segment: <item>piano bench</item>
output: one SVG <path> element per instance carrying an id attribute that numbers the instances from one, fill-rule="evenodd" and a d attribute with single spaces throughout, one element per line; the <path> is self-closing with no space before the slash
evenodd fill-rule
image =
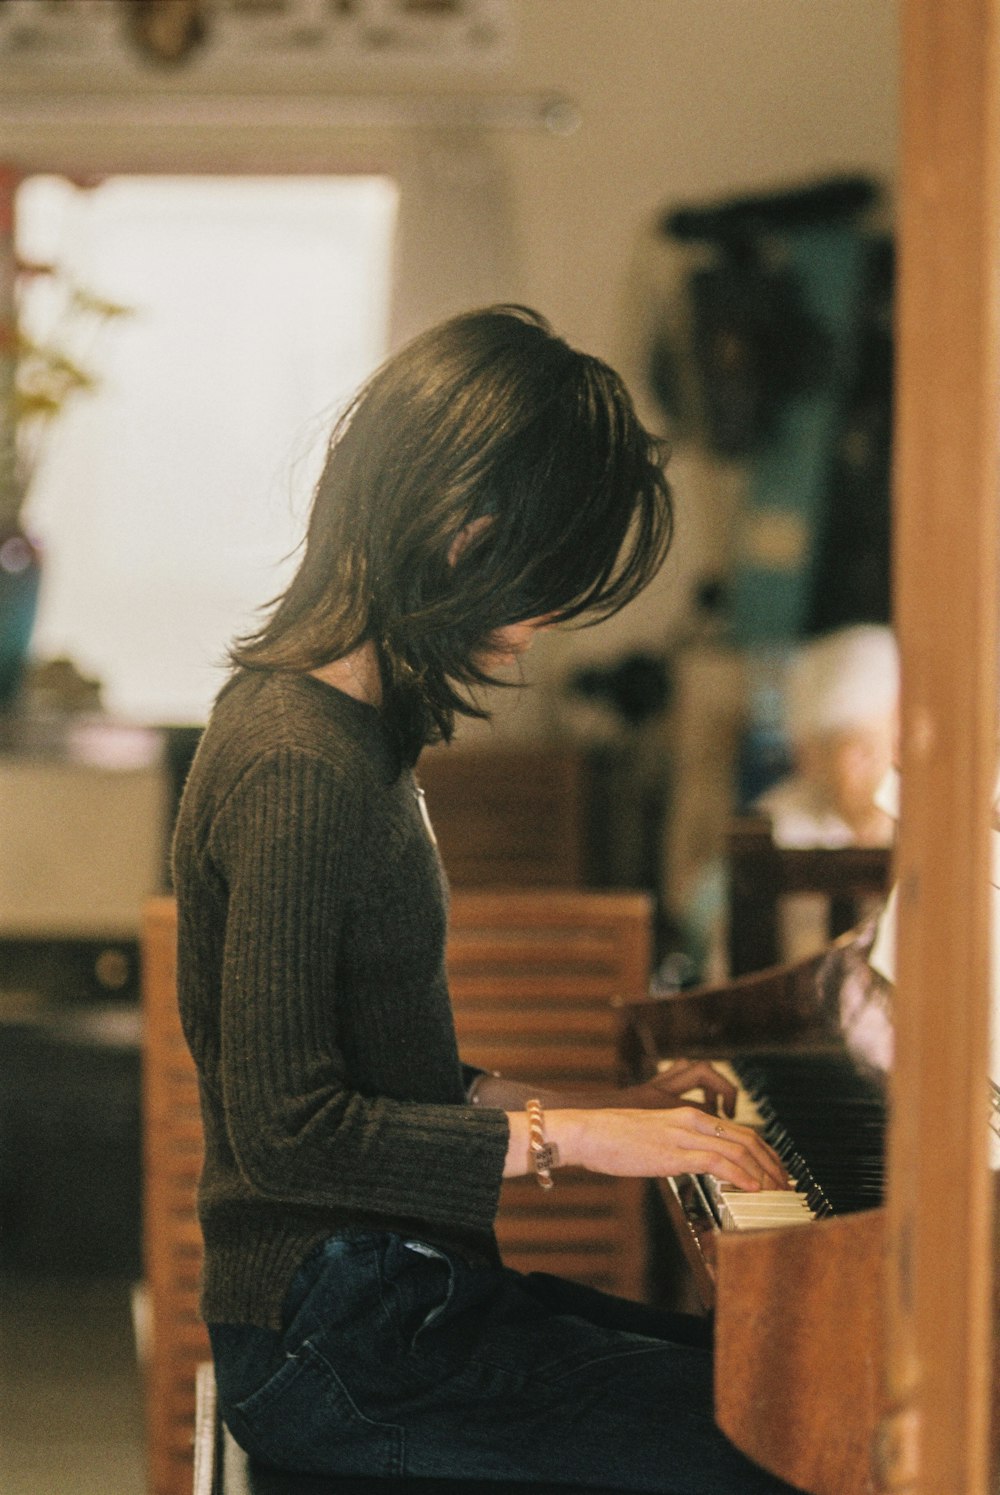
<path id="1" fill-rule="evenodd" d="M 638 1495 L 622 1488 L 601 1488 L 551 1483 L 422 1478 L 412 1477 L 319 1476 L 276 1470 L 256 1463 L 238 1446 L 218 1416 L 212 1367 L 204 1363 L 198 1367 L 193 1495 Z"/>

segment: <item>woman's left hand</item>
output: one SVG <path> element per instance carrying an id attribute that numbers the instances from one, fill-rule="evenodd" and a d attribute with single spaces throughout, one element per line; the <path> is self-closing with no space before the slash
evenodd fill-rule
<path id="1" fill-rule="evenodd" d="M 627 1108 L 663 1109 L 684 1105 L 696 1104 L 713 1116 L 722 1113 L 730 1117 L 735 1114 L 737 1087 L 707 1061 L 677 1060 L 642 1084 L 625 1088 L 620 1092 L 617 1104 Z M 702 1092 L 702 1102 L 690 1100 L 690 1091 Z"/>
<path id="2" fill-rule="evenodd" d="M 474 1100 L 479 1106 L 505 1109 L 509 1111 L 522 1109 L 526 1100 L 533 1096 L 539 1099 L 546 1110 L 561 1108 L 594 1109 L 669 1109 L 685 1105 L 697 1107 L 711 1115 L 735 1116 L 737 1088 L 707 1061 L 676 1060 L 645 1083 L 622 1088 L 595 1087 L 579 1092 L 568 1089 L 552 1090 L 518 1081 L 509 1081 L 490 1074 L 482 1075 L 476 1083 Z M 690 1099 L 690 1092 L 701 1092 L 702 1100 Z"/>

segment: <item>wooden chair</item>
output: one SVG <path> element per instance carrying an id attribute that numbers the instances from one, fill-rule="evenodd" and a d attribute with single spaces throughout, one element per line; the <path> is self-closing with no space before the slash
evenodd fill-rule
<path id="1" fill-rule="evenodd" d="M 858 924 L 861 899 L 886 896 L 890 880 L 891 850 L 883 847 L 783 848 L 774 844 L 766 816 L 734 818 L 726 835 L 726 854 L 730 870 L 728 943 L 730 975 L 737 976 L 777 965 L 781 961 L 779 913 L 781 899 L 787 894 L 816 893 L 825 895 L 830 901 L 828 937 L 834 939 Z"/>
<path id="2" fill-rule="evenodd" d="M 149 1495 L 188 1495 L 192 1477 L 196 1365 L 210 1357 L 208 1337 L 198 1311 L 202 1242 L 194 1204 L 202 1157 L 202 1134 L 196 1074 L 181 1028 L 176 999 L 176 909 L 172 897 L 151 899 L 144 910 L 142 945 L 144 1028 L 143 1071 L 144 1241 L 145 1284 L 151 1323 L 145 1370 L 146 1447 Z"/>
<path id="3" fill-rule="evenodd" d="M 615 1077 L 617 1022 L 611 999 L 639 995 L 647 988 L 651 957 L 651 906 L 645 895 L 551 890 L 502 890 L 453 894 L 448 965 L 463 1057 L 514 1078 L 529 1077 L 543 1086 L 571 1083 L 577 1089 Z M 145 1260 L 152 1329 L 146 1388 L 150 1495 L 189 1495 L 192 1478 L 196 1367 L 211 1357 L 206 1332 L 198 1314 L 198 1283 L 202 1247 L 194 1206 L 202 1143 L 195 1072 L 181 1031 L 176 1000 L 176 912 L 172 898 L 157 898 L 146 908 L 143 936 L 143 984 L 146 1019 L 144 1064 Z M 497 1230 L 506 1261 L 521 1270 L 546 1270 L 635 1297 L 644 1287 L 644 1240 L 637 1223 L 641 1207 L 641 1181 L 604 1179 L 566 1169 L 551 1194 L 543 1194 L 532 1179 L 505 1184 Z"/>
<path id="4" fill-rule="evenodd" d="M 575 1090 L 608 1083 L 617 1073 L 617 1021 L 613 1001 L 625 994 L 639 995 L 647 990 L 651 960 L 651 904 L 643 893 L 540 890 L 467 892 L 453 895 L 448 961 L 450 987 L 461 1051 L 467 1062 L 498 1070 L 507 1078 L 537 1081 L 541 1087 L 571 1086 Z M 580 1170 L 564 1170 L 551 1193 L 543 1194 L 530 1177 L 505 1183 L 496 1232 L 506 1263 L 522 1271 L 545 1270 L 632 1298 L 643 1294 L 645 1263 L 637 1224 L 643 1191 L 637 1180 L 610 1180 Z"/>
<path id="5" fill-rule="evenodd" d="M 421 755 L 418 772 L 448 875 L 454 887 L 571 887 L 584 885 L 587 859 L 586 770 L 581 754 L 571 749 L 511 746 L 499 747 L 433 747 Z"/>

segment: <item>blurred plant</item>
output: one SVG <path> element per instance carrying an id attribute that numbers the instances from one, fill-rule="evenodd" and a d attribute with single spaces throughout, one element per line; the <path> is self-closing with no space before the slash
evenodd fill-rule
<path id="1" fill-rule="evenodd" d="M 15 277 L 15 327 L 3 341 L 14 355 L 8 381 L 10 409 L 2 423 L 3 454 L 0 458 L 0 530 L 19 528 L 22 509 L 43 458 L 53 424 L 77 397 L 95 391 L 100 381 L 94 365 L 95 352 L 106 325 L 132 315 L 132 309 L 106 299 L 75 282 L 60 265 L 17 262 Z"/>

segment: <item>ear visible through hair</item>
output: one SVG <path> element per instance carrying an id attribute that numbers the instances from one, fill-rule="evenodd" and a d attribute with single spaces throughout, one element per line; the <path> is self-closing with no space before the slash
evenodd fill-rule
<path id="1" fill-rule="evenodd" d="M 492 515 L 481 515 L 461 527 L 452 540 L 448 552 L 448 561 L 451 566 L 455 565 L 462 554 L 474 540 L 494 522 Z"/>

